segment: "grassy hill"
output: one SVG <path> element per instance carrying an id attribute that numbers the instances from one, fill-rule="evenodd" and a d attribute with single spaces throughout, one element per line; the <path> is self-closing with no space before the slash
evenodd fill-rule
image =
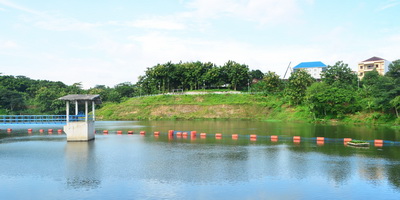
<path id="1" fill-rule="evenodd" d="M 118 104 L 107 104 L 97 111 L 96 114 L 100 120 L 138 120 L 161 119 L 241 119 L 264 120 L 300 120 L 309 119 L 310 117 L 302 107 L 293 108 L 282 104 L 282 101 L 276 97 L 268 97 L 256 95 L 244 94 L 203 94 L 199 95 L 165 95 L 144 97 L 132 98 Z"/>
<path id="2" fill-rule="evenodd" d="M 102 120 L 157 120 L 202 119 L 232 119 L 255 120 L 268 120 L 297 121 L 323 123 L 335 123 L 339 122 L 353 124 L 379 124 L 394 125 L 399 128 L 400 119 L 394 120 L 387 117 L 391 116 L 375 112 L 359 112 L 352 114 L 345 115 L 343 119 L 332 119 L 328 117 L 321 119 L 314 119 L 313 115 L 305 105 L 289 106 L 276 96 L 268 96 L 244 94 L 211 94 L 187 95 L 164 95 L 132 98 L 120 103 L 108 103 L 96 112 L 97 119 Z"/>

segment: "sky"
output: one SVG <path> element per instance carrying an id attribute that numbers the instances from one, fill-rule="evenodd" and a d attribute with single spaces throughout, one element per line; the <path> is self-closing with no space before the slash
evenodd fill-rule
<path id="1" fill-rule="evenodd" d="M 283 77 L 289 64 L 293 67 L 301 62 L 321 61 L 327 65 L 333 65 L 338 61 L 342 61 L 355 71 L 359 62 L 375 56 L 391 61 L 400 59 L 400 0 L 236 0 L 103 0 L 93 1 L 71 0 L 0 0 L 0 71 L 3 75 L 26 76 L 33 79 L 61 81 L 69 85 L 80 82 L 85 89 L 100 85 L 113 86 L 125 82 L 136 83 L 139 76 L 144 75 L 146 69 L 170 61 L 174 63 L 195 61 L 212 62 L 220 66 L 229 60 L 248 65 L 251 70 L 272 71 Z"/>

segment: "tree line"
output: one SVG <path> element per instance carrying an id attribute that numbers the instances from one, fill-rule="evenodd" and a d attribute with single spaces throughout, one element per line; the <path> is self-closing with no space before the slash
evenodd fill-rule
<path id="1" fill-rule="evenodd" d="M 259 70 L 249 70 L 248 66 L 244 64 L 240 64 L 234 61 L 229 61 L 222 66 L 218 66 L 209 62 L 205 63 L 197 62 L 176 63 L 168 62 L 164 64 L 158 64 L 146 70 L 144 76 L 140 76 L 137 83 L 126 82 L 118 84 L 113 87 L 109 87 L 104 85 L 98 85 L 87 90 L 83 89 L 81 83 L 75 83 L 72 85 L 67 85 L 59 81 L 38 80 L 34 80 L 24 76 L 0 75 L 0 114 L 61 114 L 65 113 L 65 107 L 64 102 L 56 100 L 60 97 L 70 94 L 100 94 L 103 102 L 120 102 L 127 98 L 138 96 L 165 93 L 170 92 L 174 89 L 191 90 L 227 87 L 236 90 L 247 88 L 250 81 L 254 78 L 262 79 L 263 73 Z"/>
<path id="2" fill-rule="evenodd" d="M 254 78 L 259 79 L 263 79 L 263 73 L 259 70 L 252 70 L 250 71 L 248 66 L 244 64 L 240 64 L 234 61 L 228 61 L 222 66 L 218 66 L 210 62 L 203 63 L 198 61 L 196 62 L 174 63 L 170 62 L 163 64 L 157 64 L 157 65 L 147 69 L 144 76 L 140 76 L 137 84 L 143 91 L 143 93 L 150 94 L 154 94 L 160 92 L 164 93 L 173 91 L 174 89 L 189 90 L 207 89 L 214 88 L 227 87 L 236 90 L 240 90 L 249 86 L 250 83 Z"/>
<path id="3" fill-rule="evenodd" d="M 315 119 L 324 118 L 342 118 L 345 114 L 365 112 L 374 113 L 373 117 L 377 119 L 399 117 L 400 107 L 400 60 L 396 60 L 389 67 L 389 71 L 382 77 L 376 70 L 366 73 L 363 79 L 359 80 L 354 72 L 343 61 L 338 61 L 333 66 L 328 65 L 326 70 L 321 75 L 321 80 L 317 81 L 304 70 L 299 70 L 291 74 L 288 80 L 283 80 L 274 72 L 269 71 L 265 74 L 259 70 L 249 70 L 249 66 L 228 60 L 222 67 L 209 62 L 203 63 L 199 61 L 195 62 L 175 63 L 169 62 L 148 68 L 135 85 L 129 82 L 121 83 L 113 87 L 108 87 L 104 85 L 98 85 L 85 91 L 79 82 L 69 86 L 61 82 L 55 82 L 44 80 L 33 80 L 24 76 L 12 76 L 0 75 L 0 114 L 64 114 L 64 103 L 55 99 L 68 94 L 100 94 L 103 102 L 120 102 L 132 97 L 151 94 L 167 93 L 175 89 L 188 90 L 223 88 L 229 88 L 233 90 L 250 90 L 253 94 L 262 95 L 274 95 L 280 98 L 283 104 L 307 108 Z"/>
<path id="4" fill-rule="evenodd" d="M 341 61 L 336 62 L 333 66 L 328 65 L 326 71 L 322 72 L 321 77 L 321 81 L 317 81 L 309 74 L 304 70 L 293 72 L 287 81 L 283 81 L 273 72 L 269 72 L 265 74 L 263 80 L 252 86 L 253 91 L 257 91 L 265 93 L 265 95 L 277 95 L 281 97 L 283 102 L 290 105 L 303 106 L 307 107 L 315 119 L 328 118 L 342 118 L 347 114 L 356 114 L 362 112 L 375 113 L 371 116 L 375 119 L 380 119 L 387 121 L 395 117 L 399 118 L 400 104 L 400 60 L 396 60 L 389 65 L 389 70 L 383 77 L 375 70 L 366 73 L 360 81 L 355 73 L 347 65 Z"/>

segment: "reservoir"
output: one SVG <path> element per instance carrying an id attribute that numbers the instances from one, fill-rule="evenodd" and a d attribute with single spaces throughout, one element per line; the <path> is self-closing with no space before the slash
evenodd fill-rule
<path id="1" fill-rule="evenodd" d="M 104 121 L 96 122 L 96 140 L 88 142 L 66 142 L 66 134 L 58 134 L 56 130 L 63 127 L 59 125 L 0 125 L 0 199 L 7 199 L 373 199 L 400 199 L 400 129 L 378 126 L 306 124 L 301 123 L 237 121 Z M 343 144 L 343 137 L 369 141 L 371 145 L 367 148 L 355 148 Z M 167 137 L 168 129 L 183 132 L 197 131 L 196 137 Z M 55 129 L 54 133 L 39 133 L 39 129 Z M 383 146 L 375 146 L 373 141 L 377 139 L 384 140 Z M 325 137 L 324 143 L 317 143 L 315 137 Z M 292 136 L 300 136 L 302 141 L 294 142 Z M 271 135 L 277 135 L 280 139 L 271 142 Z M 250 140 L 250 134 L 258 135 L 256 140 Z M 222 133 L 222 138 L 216 138 L 214 133 Z M 232 139 L 231 134 L 239 134 L 238 139 Z M 152 134 L 156 131 L 160 131 L 159 137 Z M 27 128 L 33 128 L 32 134 L 27 132 Z M 146 131 L 146 135 L 140 135 L 139 131 Z M 207 133 L 206 137 L 200 137 L 200 133 Z M 6 128 L 13 128 L 12 132 L 7 132 Z M 108 130 L 110 134 L 103 134 L 103 130 Z M 127 131 L 135 131 L 128 135 Z"/>

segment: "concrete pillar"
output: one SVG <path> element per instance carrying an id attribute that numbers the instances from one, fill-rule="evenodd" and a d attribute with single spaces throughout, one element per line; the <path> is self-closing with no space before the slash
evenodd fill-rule
<path id="1" fill-rule="evenodd" d="M 88 101 L 85 101 L 85 122 L 88 122 Z"/>
<path id="2" fill-rule="evenodd" d="M 75 115 L 78 115 L 78 101 L 75 101 Z"/>
<path id="3" fill-rule="evenodd" d="M 69 115 L 70 103 L 68 100 L 66 103 L 66 119 L 67 125 L 69 122 Z"/>
<path id="4" fill-rule="evenodd" d="M 67 137 L 67 141 L 71 142 L 78 141 L 87 141 L 95 139 L 95 137 L 94 130 L 95 132 L 94 126 L 94 122 L 92 121 L 87 122 L 79 121 L 81 122 L 76 122 L 70 123 L 64 126 L 64 132 L 66 133 Z"/>
<path id="5" fill-rule="evenodd" d="M 93 121 L 95 121 L 95 103 L 96 102 L 92 101 L 92 109 L 93 117 Z"/>

